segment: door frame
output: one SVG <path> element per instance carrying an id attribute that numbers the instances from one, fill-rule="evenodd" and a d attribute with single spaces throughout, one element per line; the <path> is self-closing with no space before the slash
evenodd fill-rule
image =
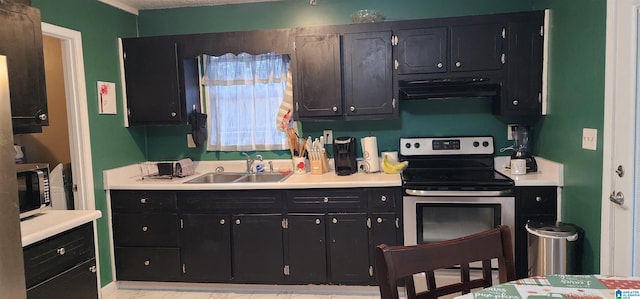
<path id="1" fill-rule="evenodd" d="M 42 22 L 42 34 L 61 40 L 67 112 L 72 173 L 74 185 L 77 189 L 74 193 L 74 207 L 78 210 L 95 210 L 95 202 L 92 160 L 90 142 L 90 129 L 89 125 L 85 75 L 81 32 Z"/>
<path id="2" fill-rule="evenodd" d="M 614 177 L 616 165 L 623 162 L 620 157 L 616 157 L 616 149 L 626 151 L 625 156 L 632 155 L 631 163 L 624 163 L 627 180 L 632 179 L 632 191 L 625 190 L 626 199 L 625 206 L 633 208 L 637 202 L 636 191 L 638 187 L 636 179 L 638 168 L 635 156 L 639 150 L 635 149 L 638 125 L 638 112 L 636 107 L 636 100 L 629 100 L 630 90 L 618 90 L 618 80 L 629 80 L 631 86 L 635 84 L 636 90 L 639 86 L 638 81 L 637 57 L 632 57 L 638 53 L 638 31 L 637 27 L 640 0 L 624 0 L 622 1 L 607 1 L 605 89 L 604 101 L 603 147 L 601 233 L 600 248 L 600 273 L 605 274 L 630 276 L 634 274 L 633 263 L 629 263 L 634 257 L 633 249 L 634 245 L 634 230 L 629 228 L 629 222 L 633 223 L 633 210 L 631 216 L 618 218 L 615 214 L 620 208 L 609 201 L 610 194 L 617 185 L 621 187 L 622 183 Z M 626 18 L 633 20 L 636 26 L 628 31 L 622 31 L 618 30 Z M 616 130 L 616 118 L 625 122 L 625 128 Z M 619 17 L 619 11 L 628 11 L 630 15 Z M 629 40 L 629 44 L 621 44 L 624 40 Z M 635 89 L 632 96 L 637 96 Z M 620 111 L 626 112 L 621 116 Z M 614 243 L 618 251 L 614 250 Z M 616 228 L 622 226 L 622 230 Z"/>

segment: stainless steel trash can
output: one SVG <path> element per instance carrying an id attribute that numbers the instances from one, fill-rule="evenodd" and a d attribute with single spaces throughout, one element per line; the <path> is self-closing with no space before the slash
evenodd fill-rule
<path id="1" fill-rule="evenodd" d="M 576 272 L 579 254 L 576 253 L 579 249 L 578 242 L 580 229 L 576 226 L 572 224 L 559 222 L 554 223 L 534 222 L 528 222 L 525 227 L 529 233 L 528 238 L 528 272 L 529 276 L 542 276 L 552 274 L 581 274 Z"/>

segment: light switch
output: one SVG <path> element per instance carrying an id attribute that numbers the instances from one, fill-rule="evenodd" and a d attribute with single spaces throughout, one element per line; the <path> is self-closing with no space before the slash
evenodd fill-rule
<path id="1" fill-rule="evenodd" d="M 587 128 L 583 128 L 582 141 L 582 148 L 584 149 L 593 150 L 595 151 L 597 147 L 597 129 Z"/>

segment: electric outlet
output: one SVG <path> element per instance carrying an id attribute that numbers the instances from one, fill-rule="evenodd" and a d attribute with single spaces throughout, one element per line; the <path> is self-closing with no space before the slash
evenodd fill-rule
<path id="1" fill-rule="evenodd" d="M 332 130 L 325 130 L 323 131 L 323 135 L 325 142 L 325 144 L 333 144 L 333 134 Z"/>
<path id="2" fill-rule="evenodd" d="M 587 128 L 583 128 L 582 143 L 582 148 L 585 149 L 592 150 L 596 150 L 597 146 L 597 129 Z"/>
<path id="3" fill-rule="evenodd" d="M 507 140 L 513 140 L 513 133 L 517 128 L 517 124 L 508 124 L 507 127 Z"/>
<path id="4" fill-rule="evenodd" d="M 192 135 L 193 134 L 188 134 L 186 135 L 187 137 L 187 144 L 188 148 L 195 148 L 196 146 L 193 140 Z"/>

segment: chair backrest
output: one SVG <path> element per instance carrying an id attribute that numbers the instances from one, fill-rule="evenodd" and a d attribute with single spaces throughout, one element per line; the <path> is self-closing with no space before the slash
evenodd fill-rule
<path id="1" fill-rule="evenodd" d="M 491 259 L 497 258 L 500 283 L 515 280 L 515 271 L 510 230 L 508 226 L 497 226 L 499 227 L 456 239 L 410 246 L 396 246 L 378 245 L 375 250 L 376 272 L 382 299 L 399 299 L 398 284 L 400 280 L 404 280 L 407 298 L 437 298 L 441 296 L 455 293 L 468 294 L 471 289 L 488 287 L 492 285 L 491 269 Z M 443 286 L 436 286 L 434 270 L 449 268 L 460 264 L 461 281 L 457 283 Z M 416 293 L 413 274 L 425 273 L 427 288 L 424 292 Z M 482 261 L 482 278 L 470 280 L 469 269 L 469 263 Z"/>

